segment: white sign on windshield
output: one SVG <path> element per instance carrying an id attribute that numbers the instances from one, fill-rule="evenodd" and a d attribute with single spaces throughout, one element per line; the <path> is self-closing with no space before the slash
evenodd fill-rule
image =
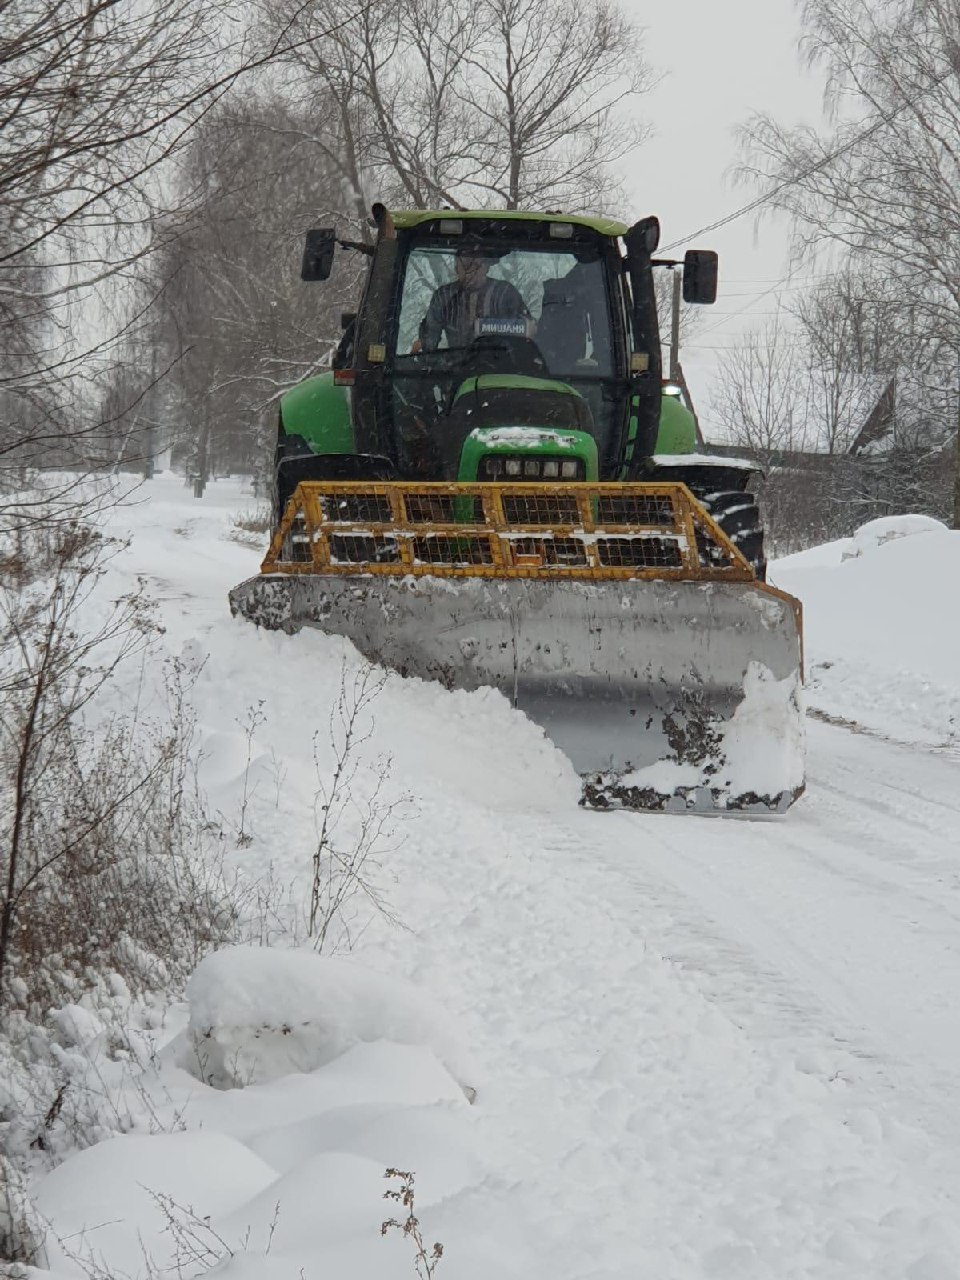
<path id="1" fill-rule="evenodd" d="M 527 336 L 527 320 L 523 317 L 483 317 L 476 321 L 476 335 L 492 335 Z"/>

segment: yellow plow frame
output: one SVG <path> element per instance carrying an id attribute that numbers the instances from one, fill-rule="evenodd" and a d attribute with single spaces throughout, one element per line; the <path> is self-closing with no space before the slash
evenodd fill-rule
<path id="1" fill-rule="evenodd" d="M 750 564 L 682 484 L 523 484 L 304 482 L 298 487 L 276 531 L 262 567 L 262 573 L 382 574 L 386 575 L 607 580 L 626 579 L 749 582 L 755 579 Z"/>

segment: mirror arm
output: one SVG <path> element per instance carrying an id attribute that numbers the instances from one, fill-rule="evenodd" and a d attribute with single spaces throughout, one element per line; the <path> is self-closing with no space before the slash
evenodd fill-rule
<path id="1" fill-rule="evenodd" d="M 362 242 L 338 239 L 337 243 L 341 248 L 358 252 L 367 256 L 373 256 L 375 251 L 372 245 Z"/>

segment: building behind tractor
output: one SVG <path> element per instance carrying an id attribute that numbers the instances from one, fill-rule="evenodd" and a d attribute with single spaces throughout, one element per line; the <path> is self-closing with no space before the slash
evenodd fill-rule
<path id="1" fill-rule="evenodd" d="M 307 625 L 349 637 L 369 658 L 407 674 L 467 689 L 493 684 L 546 730 L 582 773 L 585 803 L 650 808 L 785 809 L 802 790 L 800 611 L 796 601 L 766 585 L 762 527 L 748 486 L 752 465 L 698 451 L 694 418 L 663 381 L 653 270 L 682 270 L 685 301 L 710 304 L 717 294 L 717 258 L 710 251 L 689 251 L 682 262 L 655 258 L 660 225 L 649 217 L 630 227 L 608 219 L 495 211 L 391 212 L 376 205 L 374 245 L 337 240 L 333 231 L 308 232 L 302 274 L 310 282 L 329 278 L 337 248 L 369 257 L 359 310 L 343 317 L 343 335 L 329 371 L 292 388 L 281 401 L 275 472 L 276 529 L 260 575 L 231 592 L 231 608 L 259 624 L 292 630 Z"/>

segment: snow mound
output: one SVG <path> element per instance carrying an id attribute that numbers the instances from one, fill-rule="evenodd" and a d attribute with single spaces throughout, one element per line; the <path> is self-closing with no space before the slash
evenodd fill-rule
<path id="1" fill-rule="evenodd" d="M 219 1132 L 120 1136 L 76 1153 L 35 1185 L 32 1196 L 41 1219 L 52 1225 L 45 1244 L 51 1266 L 67 1262 L 93 1275 L 98 1261 L 107 1258 L 111 1274 L 135 1277 L 154 1267 L 162 1270 L 176 1247 L 168 1229 L 171 1216 L 182 1222 L 228 1214 L 276 1181 L 276 1171 L 239 1142 Z"/>
<path id="2" fill-rule="evenodd" d="M 383 1040 L 428 1048 L 466 1090 L 475 1072 L 452 1019 L 411 983 L 379 973 L 349 960 L 319 956 L 312 951 L 233 946 L 209 955 L 198 965 L 187 986 L 190 1014 L 187 1038 L 190 1047 L 180 1064 L 206 1083 L 222 1090 L 275 1080 L 289 1074 L 315 1071 L 359 1043 Z"/>
<path id="3" fill-rule="evenodd" d="M 906 514 L 896 516 L 879 518 L 868 522 L 859 527 L 842 554 L 842 560 L 860 557 L 866 553 L 893 540 L 911 536 L 922 533 L 939 533 L 948 532 L 947 526 L 932 517 L 916 514 Z"/>
<path id="4" fill-rule="evenodd" d="M 418 1204 L 428 1205 L 483 1181 L 485 1172 L 475 1150 L 476 1136 L 471 1123 L 476 1113 L 461 1101 L 460 1105 L 444 1102 L 426 1106 L 399 1107 L 382 1104 L 338 1107 L 280 1128 L 270 1128 L 246 1141 L 248 1146 L 282 1174 L 289 1173 L 324 1151 L 373 1160 L 381 1175 L 384 1169 L 402 1159 L 404 1165 L 416 1170 Z"/>
<path id="5" fill-rule="evenodd" d="M 301 1163 L 246 1203 L 212 1222 L 215 1233 L 236 1249 L 247 1248 L 283 1252 L 312 1250 L 321 1239 L 325 1247 L 369 1235 L 374 1240 L 385 1214 L 383 1200 L 385 1163 L 339 1152 L 320 1152 Z"/>

